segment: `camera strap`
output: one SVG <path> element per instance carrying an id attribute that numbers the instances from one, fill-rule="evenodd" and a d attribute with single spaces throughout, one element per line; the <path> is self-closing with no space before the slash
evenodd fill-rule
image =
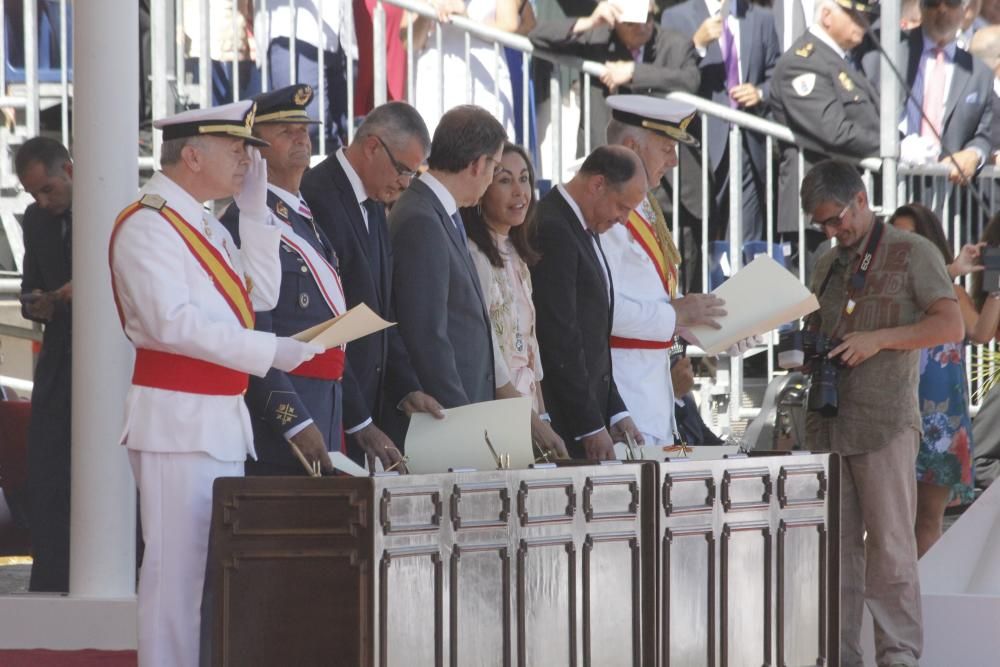
<path id="1" fill-rule="evenodd" d="M 874 257 L 880 243 L 884 229 L 884 223 L 876 219 L 873 225 L 864 254 L 860 260 L 849 282 L 846 301 L 841 319 L 836 328 L 840 329 L 844 323 L 844 318 L 850 319 L 856 306 L 855 296 L 859 296 L 864 287 L 867 274 L 872 265 Z M 820 287 L 819 294 L 820 300 L 825 292 L 832 277 L 834 267 L 831 266 Z"/>

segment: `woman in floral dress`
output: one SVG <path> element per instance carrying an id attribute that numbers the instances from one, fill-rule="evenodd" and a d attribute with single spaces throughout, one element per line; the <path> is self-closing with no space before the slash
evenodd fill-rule
<path id="1" fill-rule="evenodd" d="M 944 511 L 948 503 L 965 504 L 973 501 L 972 434 L 966 371 L 964 363 L 964 339 L 922 350 L 920 356 L 920 380 L 918 392 L 922 417 L 923 433 L 916 463 L 917 487 L 917 514 L 915 530 L 919 556 L 923 555 L 941 536 Z M 932 211 L 918 204 L 909 204 L 896 210 L 889 222 L 895 226 L 925 237 L 938 248 L 952 276 L 958 263 L 954 261 L 939 220 Z M 977 315 L 974 304 L 964 289 L 955 284 L 955 293 L 963 314 L 967 332 L 974 332 Z M 963 252 L 959 259 L 967 262 L 967 253 Z"/>
<path id="2" fill-rule="evenodd" d="M 532 398 L 532 437 L 539 448 L 562 457 L 568 456 L 564 444 L 548 423 L 540 384 L 543 373 L 535 331 L 535 312 L 532 300 L 529 265 L 537 261 L 539 256 L 530 243 L 535 205 L 534 174 L 531 163 L 524 149 L 506 142 L 500 162 L 496 165 L 493 181 L 476 207 L 462 209 L 470 253 L 475 264 L 493 328 L 496 374 L 499 383 L 508 378 L 508 384 L 497 389 L 497 398 L 524 396 Z"/>

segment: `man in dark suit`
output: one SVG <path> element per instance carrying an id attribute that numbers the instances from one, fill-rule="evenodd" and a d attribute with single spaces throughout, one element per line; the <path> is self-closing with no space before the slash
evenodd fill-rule
<path id="1" fill-rule="evenodd" d="M 831 153 L 858 158 L 876 155 L 879 149 L 879 100 L 877 90 L 849 61 L 851 50 L 862 44 L 867 17 L 858 11 L 858 7 L 872 9 L 873 5 L 849 0 L 819 0 L 816 6 L 816 22 L 777 60 L 770 90 L 771 106 L 775 120 L 791 129 L 796 135 L 798 146 L 788 146 L 783 149 L 779 178 L 779 202 L 777 232 L 793 234 L 796 242 L 801 212 L 798 203 L 798 150 L 802 149 L 806 170 Z M 823 238 L 816 236 L 812 241 L 818 243 Z"/>
<path id="2" fill-rule="evenodd" d="M 41 592 L 68 592 L 69 569 L 71 376 L 71 216 L 73 166 L 66 148 L 54 140 L 39 137 L 26 141 L 15 157 L 15 170 L 23 187 L 36 201 L 26 209 L 23 220 L 24 254 L 21 296 L 23 317 L 45 325 L 42 346 L 35 369 L 28 437 L 28 514 L 33 556 L 29 590 Z"/>
<path id="3" fill-rule="evenodd" d="M 607 69 L 604 77 L 591 77 L 591 86 L 588 92 L 590 107 L 590 144 L 592 148 L 605 144 L 604 134 L 609 116 L 604 97 L 613 93 L 651 94 L 678 91 L 696 93 L 699 77 L 696 55 L 689 39 L 673 31 L 660 28 L 650 14 L 645 23 L 628 23 L 619 21 L 620 9 L 608 2 L 600 2 L 588 17 L 539 22 L 529 35 L 536 47 L 604 63 Z M 581 117 L 581 138 L 578 144 L 578 153 L 583 154 L 583 121 Z"/>
<path id="4" fill-rule="evenodd" d="M 993 75 L 987 65 L 956 45 L 956 36 L 962 22 L 964 9 L 969 0 L 922 0 L 922 26 L 906 35 L 900 45 L 900 63 L 905 65 L 907 89 L 902 90 L 901 105 L 906 134 L 902 154 L 906 160 L 906 144 L 919 137 L 933 149 L 940 148 L 938 160 L 950 167 L 950 181 L 965 184 L 991 154 Z M 864 57 L 864 69 L 877 88 L 880 81 L 880 58 L 878 52 L 871 52 Z"/>
<path id="5" fill-rule="evenodd" d="M 991 138 L 991 146 L 993 153 L 989 161 L 994 162 L 994 157 L 1000 148 L 1000 122 L 996 122 L 1000 117 L 1000 25 L 989 25 L 976 32 L 971 41 L 970 52 L 985 63 L 990 69 L 994 75 L 992 103 L 994 120 Z"/>
<path id="6" fill-rule="evenodd" d="M 701 97 L 748 112 L 762 115 L 766 112 L 772 71 L 781 52 L 771 10 L 744 0 L 721 3 L 717 0 L 686 0 L 665 10 L 660 21 L 663 26 L 679 32 L 692 41 L 699 58 L 700 82 L 698 93 Z M 743 241 L 760 240 L 764 237 L 763 221 L 766 192 L 766 152 L 764 135 L 743 131 L 742 223 Z M 713 180 L 714 210 L 711 218 L 714 228 L 709 231 L 715 239 L 728 238 L 729 162 L 728 158 L 729 124 L 715 117 L 708 117 L 708 153 Z M 701 162 L 701 150 L 685 146 L 681 150 L 692 153 L 695 165 Z M 699 136 L 697 128 L 691 132 Z"/>
<path id="7" fill-rule="evenodd" d="M 492 329 L 475 268 L 468 250 L 464 228 L 458 209 L 478 203 L 500 165 L 502 145 L 507 135 L 502 125 L 486 110 L 469 104 L 455 107 L 443 115 L 435 131 L 428 160 L 429 169 L 410 185 L 390 211 L 389 224 L 393 248 L 393 290 L 399 328 L 421 387 L 448 408 L 495 399 Z"/>
<path id="8" fill-rule="evenodd" d="M 623 146 L 603 146 L 591 152 L 572 181 L 553 189 L 538 203 L 538 246 L 543 258 L 531 268 L 539 347 L 547 369 L 542 385 L 545 401 L 554 427 L 574 457 L 595 460 L 614 459 L 612 436 L 623 442 L 627 432 L 640 442 L 644 439 L 629 415 L 613 379 L 610 342 L 614 303 L 611 273 L 601 247 L 599 235 L 626 220 L 647 194 L 646 171 L 637 155 Z"/>
<path id="9" fill-rule="evenodd" d="M 329 241 L 317 225 L 308 206 L 300 196 L 300 182 L 311 155 L 310 125 L 315 124 L 305 111 L 314 94 L 310 86 L 297 84 L 259 95 L 253 133 L 270 145 L 259 148 L 268 168 L 267 209 L 281 231 L 280 257 L 282 272 L 278 302 L 272 310 L 257 312 L 254 329 L 288 337 L 347 311 L 337 268 L 337 259 Z M 257 459 L 248 458 L 245 467 L 247 475 L 302 475 L 306 472 L 287 442 L 293 443 L 309 461 L 318 461 L 326 471 L 332 468 L 327 452 L 341 450 L 342 436 L 341 413 L 342 379 L 346 373 L 344 348 L 333 348 L 286 373 L 274 367 L 263 377 L 251 377 L 245 397 L 252 421 Z M 239 208 L 233 202 L 220 220 L 239 244 L 240 240 Z M 368 452 L 388 465 L 401 458 L 396 450 Z"/>
<path id="10" fill-rule="evenodd" d="M 336 252 L 348 307 L 363 303 L 388 321 L 396 321 L 392 296 L 392 260 L 385 206 L 397 200 L 416 175 L 416 171 L 427 155 L 431 143 L 426 126 L 414 108 L 402 102 L 390 102 L 369 112 L 351 144 L 330 156 L 305 174 L 301 188 L 305 199 Z M 440 415 L 440 404 L 422 391 L 397 326 L 349 343 L 347 353 L 351 373 L 344 381 L 344 426 L 351 456 L 357 460 L 363 452 L 387 450 L 393 446 L 385 431 L 393 432 L 399 425 L 395 413 L 429 412 Z"/>

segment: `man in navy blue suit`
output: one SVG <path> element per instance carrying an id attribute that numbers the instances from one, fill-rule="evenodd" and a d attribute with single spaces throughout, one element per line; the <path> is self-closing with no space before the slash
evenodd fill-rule
<path id="1" fill-rule="evenodd" d="M 319 226 L 332 243 L 339 261 L 348 307 L 364 303 L 388 321 L 396 321 L 392 292 L 392 257 L 385 210 L 407 188 L 430 150 L 430 137 L 424 121 L 413 107 L 403 102 L 391 102 L 373 109 L 359 128 L 351 144 L 333 154 L 303 176 L 301 190 Z M 358 461 L 363 452 L 393 450 L 387 432 L 400 444 L 405 430 L 405 418 L 417 411 L 441 415 L 438 402 L 422 390 L 397 327 L 393 327 L 350 343 L 347 354 L 352 373 L 344 385 L 344 424 L 349 454 Z"/>
<path id="2" fill-rule="evenodd" d="M 771 10 L 744 0 L 686 0 L 665 10 L 661 19 L 662 26 L 681 33 L 691 40 L 697 53 L 700 73 L 699 95 L 714 102 L 759 115 L 767 113 L 771 73 L 781 52 Z M 763 239 L 765 232 L 763 226 L 766 191 L 766 152 L 764 135 L 744 131 L 742 146 L 743 179 L 742 183 L 743 241 Z M 711 218 L 713 224 L 712 235 L 716 238 L 728 237 L 729 124 L 716 117 L 709 117 L 707 151 L 714 182 L 714 208 Z M 700 160 L 700 156 L 694 148 L 684 148 Z"/>
<path id="3" fill-rule="evenodd" d="M 254 133 L 271 145 L 260 149 L 268 167 L 267 206 L 283 233 L 280 248 L 282 275 L 278 303 L 272 311 L 257 312 L 255 328 L 287 337 L 345 312 L 347 308 L 338 270 L 336 253 L 300 194 L 300 179 L 308 166 L 312 148 L 307 128 L 314 123 L 305 111 L 314 94 L 310 86 L 298 84 L 258 96 Z M 310 461 L 319 461 L 324 469 L 332 468 L 327 452 L 342 449 L 342 382 L 349 373 L 344 348 L 333 348 L 287 373 L 272 368 L 264 378 L 252 378 L 245 398 L 252 418 L 257 459 L 246 463 L 247 474 L 301 474 L 305 472 L 287 441 L 294 443 Z M 238 209 L 232 204 L 221 219 L 238 242 Z M 397 450 L 370 451 L 388 466 L 401 458 Z"/>

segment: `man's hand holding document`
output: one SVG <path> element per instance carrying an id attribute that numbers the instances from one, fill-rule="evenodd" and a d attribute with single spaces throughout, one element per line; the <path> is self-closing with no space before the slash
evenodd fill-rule
<path id="1" fill-rule="evenodd" d="M 768 332 L 785 323 L 796 320 L 818 309 L 819 305 L 815 296 L 790 273 L 767 255 L 758 255 L 755 259 L 711 293 L 725 301 L 726 314 L 715 318 L 719 328 L 696 324 L 687 329 L 707 355 L 716 355 L 745 339 Z"/>
<path id="2" fill-rule="evenodd" d="M 297 340 L 304 342 L 310 342 L 321 346 L 328 350 L 395 325 L 377 316 L 366 304 L 362 303 L 338 316 L 309 328 L 293 336 Z"/>

